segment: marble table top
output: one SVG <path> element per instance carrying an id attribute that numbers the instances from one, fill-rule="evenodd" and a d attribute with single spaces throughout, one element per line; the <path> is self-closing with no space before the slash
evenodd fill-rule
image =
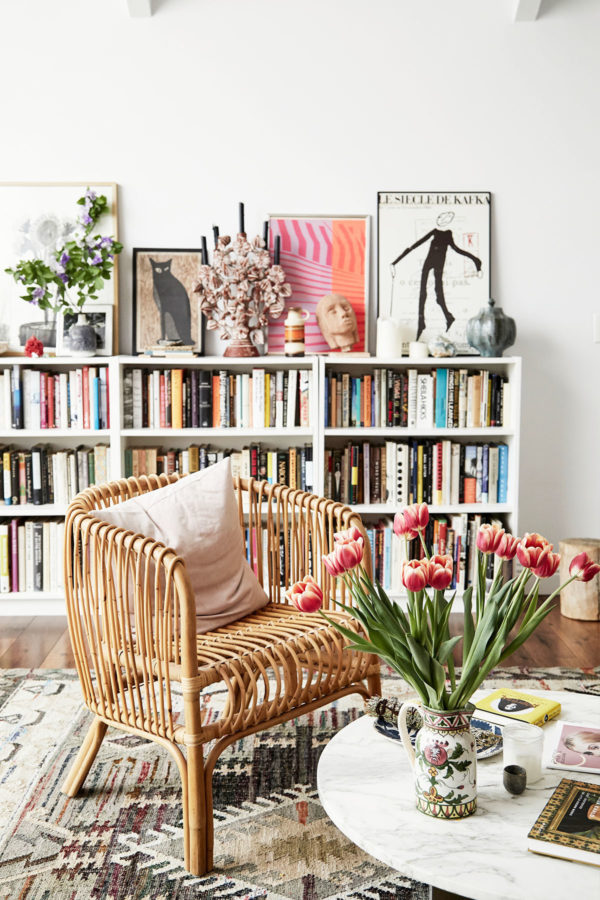
<path id="1" fill-rule="evenodd" d="M 503 753 L 477 762 L 478 808 L 474 815 L 463 820 L 443 821 L 428 817 L 416 809 L 412 773 L 403 746 L 375 731 L 372 717 L 364 716 L 342 729 L 326 747 L 320 759 L 317 776 L 319 796 L 325 810 L 336 826 L 363 850 L 406 875 L 440 888 L 476 900 L 560 900 L 573 896 L 587 900 L 600 896 L 600 868 L 532 853 L 527 850 L 527 834 L 554 789 L 563 777 L 600 783 L 600 776 L 582 771 L 543 768 L 543 778 L 517 797 L 507 793 L 502 784 Z M 560 719 L 600 727 L 600 698 L 575 693 L 530 691 L 561 702 Z M 556 723 L 544 725 L 545 744 L 549 742 Z"/>

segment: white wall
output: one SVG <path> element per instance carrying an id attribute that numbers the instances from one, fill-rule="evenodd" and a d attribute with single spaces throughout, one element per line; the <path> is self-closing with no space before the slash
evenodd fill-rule
<path id="1" fill-rule="evenodd" d="M 600 344 L 591 343 L 592 314 L 600 311 L 598 275 L 600 191 L 600 4 L 595 0 L 543 0 L 541 17 L 534 23 L 513 23 L 514 0 L 154 0 L 153 18 L 129 19 L 125 0 L 20 0 L 0 7 L 0 111 L 4 127 L 0 153 L 1 180 L 113 180 L 119 182 L 121 235 L 126 245 L 121 272 L 121 328 L 128 333 L 131 246 L 196 246 L 215 220 L 226 231 L 235 225 L 238 199 L 246 202 L 248 228 L 270 212 L 375 212 L 377 189 L 485 189 L 493 192 L 493 296 L 518 323 L 518 341 L 513 351 L 524 358 L 523 435 L 521 469 L 521 530 L 539 530 L 555 541 L 564 536 L 599 536 Z"/>

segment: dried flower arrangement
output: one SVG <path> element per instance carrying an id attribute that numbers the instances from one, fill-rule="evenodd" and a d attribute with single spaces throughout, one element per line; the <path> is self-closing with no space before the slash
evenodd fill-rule
<path id="1" fill-rule="evenodd" d="M 200 268 L 198 282 L 193 290 L 200 295 L 200 309 L 207 318 L 207 329 L 220 331 L 221 339 L 230 341 L 224 356 L 259 356 L 256 345 L 264 342 L 263 328 L 268 324 L 269 317 L 278 318 L 283 312 L 286 300 L 291 294 L 291 286 L 285 282 L 285 274 L 278 262 L 278 247 L 275 253 L 275 263 L 271 264 L 270 254 L 267 248 L 267 233 L 249 241 L 244 231 L 243 214 L 243 204 L 240 204 L 240 230 L 233 242 L 229 236 L 219 236 L 218 227 L 214 227 L 215 237 L 212 265 L 209 265 L 205 238 L 203 238 L 203 264 Z"/>

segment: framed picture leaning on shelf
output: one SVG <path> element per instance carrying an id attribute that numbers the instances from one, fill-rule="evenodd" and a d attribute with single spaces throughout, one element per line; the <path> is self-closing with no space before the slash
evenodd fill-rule
<path id="1" fill-rule="evenodd" d="M 112 356 L 113 338 L 113 305 L 96 303 L 87 305 L 84 309 L 88 324 L 93 326 L 96 336 L 95 356 Z M 56 356 L 71 355 L 69 332 L 70 327 L 77 323 L 78 316 L 74 313 L 69 313 L 57 316 Z"/>
<path id="2" fill-rule="evenodd" d="M 56 348 L 57 333 L 61 315 L 50 310 L 38 310 L 20 297 L 22 290 L 5 268 L 14 266 L 19 260 L 38 258 L 50 265 L 54 263 L 57 250 L 76 235 L 82 208 L 77 202 L 88 188 L 108 199 L 108 212 L 98 220 L 98 233 L 118 239 L 117 204 L 117 184 L 90 181 L 80 182 L 0 183 L 0 306 L 3 312 L 0 322 L 0 340 L 8 341 L 10 351 L 21 352 L 28 338 L 35 335 L 50 352 Z M 118 324 L 118 256 L 109 279 L 99 289 L 97 301 L 88 301 L 83 311 L 87 313 L 97 303 L 103 306 L 112 305 L 114 312 L 113 321 Z M 115 350 L 117 345 L 115 324 Z"/>
<path id="3" fill-rule="evenodd" d="M 134 352 L 142 353 L 153 348 L 172 344 L 201 355 L 203 349 L 202 319 L 199 308 L 198 295 L 193 292 L 193 287 L 197 281 L 201 258 L 201 249 L 171 249 L 133 248 L 133 319 L 132 328 Z"/>
<path id="4" fill-rule="evenodd" d="M 270 215 L 269 220 L 269 245 L 272 253 L 275 246 L 276 237 L 280 238 L 280 263 L 292 288 L 292 295 L 286 302 L 286 311 L 279 319 L 269 324 L 268 339 L 268 351 L 275 354 L 284 352 L 284 324 L 288 308 L 299 306 L 310 314 L 305 324 L 305 353 L 327 352 L 333 349 L 346 349 L 357 352 L 368 351 L 369 215 L 331 216 L 304 216 Z M 349 340 L 338 340 L 334 332 L 336 311 L 343 315 L 345 309 L 353 319 Z M 332 328 L 325 327 L 325 335 L 319 326 L 316 314 L 325 315 L 331 306 Z"/>
<path id="5" fill-rule="evenodd" d="M 427 342 L 445 333 L 460 354 L 474 354 L 466 338 L 466 324 L 488 301 L 490 294 L 490 236 L 491 196 L 490 192 L 399 191 L 378 193 L 378 316 L 391 318 L 399 324 L 414 330 L 413 339 Z"/>

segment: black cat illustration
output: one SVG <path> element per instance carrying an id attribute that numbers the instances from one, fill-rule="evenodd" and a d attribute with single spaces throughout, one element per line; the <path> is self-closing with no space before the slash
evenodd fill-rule
<path id="1" fill-rule="evenodd" d="M 158 262 L 150 258 L 153 278 L 153 295 L 160 314 L 160 320 L 161 340 L 174 341 L 180 341 L 185 345 L 193 345 L 194 341 L 191 334 L 191 314 L 189 296 L 184 286 L 171 272 L 172 259 L 162 262 Z"/>

